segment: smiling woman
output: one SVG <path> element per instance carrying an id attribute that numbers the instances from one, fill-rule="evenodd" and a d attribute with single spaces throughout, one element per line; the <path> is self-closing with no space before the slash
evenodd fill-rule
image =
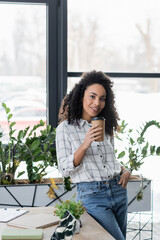
<path id="1" fill-rule="evenodd" d="M 114 147 L 114 141 L 113 132 L 118 126 L 117 122 L 119 118 L 115 105 L 115 101 L 114 94 L 112 89 L 113 85 L 109 77 L 100 71 L 92 71 L 83 74 L 80 81 L 74 87 L 63 99 L 59 114 L 61 122 L 57 128 L 56 133 L 56 147 L 58 166 L 62 176 L 66 177 L 70 176 L 73 183 L 77 183 L 77 198 L 82 201 L 87 210 L 87 212 L 99 222 L 115 239 L 124 240 L 126 236 L 127 214 L 127 194 L 126 187 L 130 177 L 130 172 L 123 167 L 115 158 Z M 91 118 L 96 116 L 106 118 L 105 135 L 103 141 L 99 138 L 102 134 L 102 127 L 98 125 L 91 125 Z"/>

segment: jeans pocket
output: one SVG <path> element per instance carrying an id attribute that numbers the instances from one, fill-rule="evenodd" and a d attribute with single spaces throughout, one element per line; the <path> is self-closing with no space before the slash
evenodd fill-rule
<path id="1" fill-rule="evenodd" d="M 126 188 L 125 188 L 120 184 L 117 185 L 122 189 L 126 191 L 128 189 Z"/>
<path id="2" fill-rule="evenodd" d="M 99 191 L 97 187 L 79 187 L 77 188 L 78 194 L 80 199 L 91 197 L 97 195 Z"/>

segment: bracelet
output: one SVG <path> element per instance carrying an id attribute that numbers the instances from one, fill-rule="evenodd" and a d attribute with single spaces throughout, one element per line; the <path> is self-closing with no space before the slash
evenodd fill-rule
<path id="1" fill-rule="evenodd" d="M 131 175 L 131 170 L 127 169 L 125 169 L 121 171 L 121 175 L 126 172 L 129 171 Z"/>

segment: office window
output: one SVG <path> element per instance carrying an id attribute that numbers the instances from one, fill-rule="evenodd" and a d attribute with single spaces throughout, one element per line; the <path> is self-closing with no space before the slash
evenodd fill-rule
<path id="1" fill-rule="evenodd" d="M 1 86 L 0 91 L 0 103 L 5 102 L 13 113 L 14 120 L 16 120 L 18 129 L 25 127 L 26 125 L 30 125 L 31 127 L 41 119 L 55 127 L 57 126 L 58 111 L 62 97 L 66 88 L 66 79 L 67 73 L 66 68 L 67 64 L 66 57 L 67 57 L 66 50 L 67 37 L 66 36 L 67 30 L 66 26 L 67 22 L 66 18 L 67 14 L 67 1 L 47 0 L 27 0 L 23 1 L 19 0 L 15 1 L 0 1 L 0 27 L 1 31 L 0 40 L 1 47 L 0 58 L 0 82 Z M 0 126 L 4 129 L 6 118 L 1 116 L 0 121 Z"/>
<path id="2" fill-rule="evenodd" d="M 46 4 L 10 4 L 0 3 L 0 30 L 1 28 L 0 41 L 1 48 L 0 55 L 0 103 L 5 102 L 13 114 L 13 120 L 17 123 L 15 128 L 18 130 L 23 129 L 28 126 L 33 127 L 33 125 L 38 123 L 40 119 L 44 120 L 46 122 L 46 117 L 47 113 L 46 108 Z M 1 107 L 0 112 L 0 125 L 3 130 L 7 130 L 6 118 L 5 118 L 3 109 Z"/>

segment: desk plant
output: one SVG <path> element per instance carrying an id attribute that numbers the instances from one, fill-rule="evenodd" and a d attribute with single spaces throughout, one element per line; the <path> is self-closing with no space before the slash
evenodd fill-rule
<path id="1" fill-rule="evenodd" d="M 62 201 L 60 204 L 56 204 L 55 207 L 54 214 L 60 217 L 61 220 L 67 210 L 71 212 L 70 213 L 77 219 L 80 219 L 80 217 L 86 210 L 86 209 L 83 205 L 81 201 L 77 201 L 77 203 L 75 200 L 71 199 L 71 200 Z"/>
<path id="2" fill-rule="evenodd" d="M 124 148 L 123 151 L 118 151 L 116 148 L 115 152 L 117 157 L 117 159 L 122 159 L 121 163 L 128 169 L 130 169 L 131 173 L 134 171 L 138 171 L 144 162 L 144 161 L 147 157 L 154 156 L 160 156 L 160 146 L 151 145 L 145 138 L 145 134 L 148 129 L 152 126 L 156 127 L 156 128 L 160 129 L 160 123 L 154 120 L 149 121 L 142 125 L 138 130 L 129 128 L 127 123 L 123 120 L 118 130 L 115 134 L 116 139 L 123 143 Z M 140 191 L 137 196 L 137 200 L 141 200 L 143 197 L 143 180 L 142 182 L 142 186 Z M 125 162 L 122 160 L 126 160 Z"/>

